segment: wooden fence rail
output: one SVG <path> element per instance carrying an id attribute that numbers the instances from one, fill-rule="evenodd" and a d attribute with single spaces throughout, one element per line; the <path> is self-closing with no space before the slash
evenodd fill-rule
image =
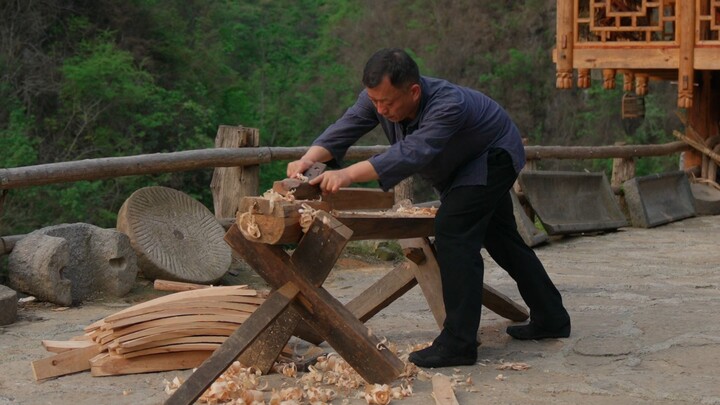
<path id="1" fill-rule="evenodd" d="M 85 180 L 95 180 L 134 175 L 187 171 L 208 168 L 254 165 L 276 161 L 291 161 L 299 158 L 307 151 L 308 147 L 249 147 L 247 148 L 219 148 L 119 157 L 101 158 L 0 169 L 0 190 Z M 525 147 L 528 160 L 553 159 L 575 159 L 626 158 L 669 155 L 689 148 L 684 142 L 678 141 L 659 145 L 572 146 L 529 146 Z M 359 160 L 368 158 L 385 150 L 389 146 L 359 146 L 349 148 L 346 159 L 351 160 Z"/>

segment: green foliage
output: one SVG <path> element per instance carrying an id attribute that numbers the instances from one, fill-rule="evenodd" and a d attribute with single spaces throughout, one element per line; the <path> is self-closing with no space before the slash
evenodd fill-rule
<path id="1" fill-rule="evenodd" d="M 0 128 L 0 150 L 4 152 L 0 156 L 0 167 L 14 167 L 31 165 L 37 162 L 36 141 L 31 138 L 32 117 L 27 115 L 23 107 L 16 107 L 9 112 L 9 121 L 6 128 Z"/>
<path id="2" fill-rule="evenodd" d="M 620 91 L 602 91 L 597 84 L 587 90 L 555 91 L 550 49 L 554 43 L 554 3 L 543 0 L 506 1 L 478 0 L 439 1 L 327 0 L 152 0 L 72 2 L 67 8 L 55 0 L 44 2 L 10 2 L 3 6 L 0 23 L 5 41 L 0 41 L 0 165 L 4 168 L 83 159 L 212 148 L 218 125 L 241 125 L 260 129 L 262 146 L 306 146 L 352 103 L 361 89 L 360 73 L 368 55 L 382 46 L 403 47 L 415 57 L 423 72 L 482 90 L 500 102 L 514 118 L 523 133 L 536 145 L 605 145 L 621 140 L 631 143 L 666 143 L 675 122 L 668 121 L 667 95 L 677 90 L 653 89 L 646 99 L 646 118 L 631 136 L 625 135 L 619 116 Z M 4 204 L 0 226 L 1 234 L 17 234 L 57 223 L 82 221 L 113 228 L 120 205 L 135 189 L 159 184 L 178 189 L 212 207 L 211 169 L 180 173 L 138 176 L 10 190 Z M 261 166 L 260 192 L 271 187 L 272 182 L 285 176 L 285 161 Z M 637 174 L 664 170 L 675 165 L 672 159 L 638 159 Z M 578 163 L 591 169 L 609 170 L 610 160 Z M 367 136 L 363 144 L 381 143 L 377 136 Z"/>

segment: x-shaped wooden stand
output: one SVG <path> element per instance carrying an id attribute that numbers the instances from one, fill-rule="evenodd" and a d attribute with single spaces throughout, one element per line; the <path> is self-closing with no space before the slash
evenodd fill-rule
<path id="1" fill-rule="evenodd" d="M 257 366 L 264 374 L 268 372 L 282 349 L 294 333 L 315 344 L 325 340 L 369 383 L 391 383 L 404 369 L 404 363 L 364 326 L 364 322 L 406 292 L 416 284 L 420 285 L 436 320 L 441 327 L 445 316 L 439 272 L 433 248 L 426 237 L 401 240 L 406 254 L 410 260 L 401 264 L 346 305 L 341 303 L 321 286 L 354 232 L 330 214 L 320 211 L 292 254 L 288 255 L 280 246 L 253 242 L 246 239 L 234 224 L 224 236 L 228 244 L 259 274 L 275 289 L 266 300 L 178 389 L 165 404 L 191 404 L 239 357 L 242 364 Z M 527 310 L 485 284 L 483 305 L 507 318 L 520 321 L 528 318 Z"/>

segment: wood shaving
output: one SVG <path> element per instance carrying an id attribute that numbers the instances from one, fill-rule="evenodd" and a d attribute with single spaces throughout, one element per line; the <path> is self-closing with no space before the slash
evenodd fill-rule
<path id="1" fill-rule="evenodd" d="M 497 366 L 496 369 L 499 370 L 505 370 L 524 371 L 528 370 L 531 366 L 526 363 L 514 362 L 503 362 L 503 363 Z"/>
<path id="2" fill-rule="evenodd" d="M 505 381 L 506 379 L 506 377 L 502 374 L 498 374 L 495 378 L 496 381 Z"/>
<path id="3" fill-rule="evenodd" d="M 319 357 L 314 365 L 308 366 L 309 371 L 298 377 L 297 368 L 294 363 L 277 363 L 274 367 L 275 371 L 294 380 L 295 386 L 272 390 L 267 399 L 267 383 L 261 388 L 261 373 L 255 368 L 246 368 L 236 361 L 212 384 L 198 400 L 199 403 L 212 404 L 257 404 L 284 405 L 329 404 L 341 395 L 346 398 L 341 403 L 349 403 L 348 398 L 365 399 L 368 404 L 386 405 L 393 400 L 400 400 L 413 395 L 412 383 L 417 375 L 428 374 L 411 363 L 406 363 L 405 372 L 401 374 L 398 386 L 369 384 L 343 359 L 336 352 Z M 172 381 L 165 381 L 165 392 L 170 396 L 184 382 L 176 376 Z M 408 353 L 400 353 L 400 358 L 407 358 Z M 393 345 L 388 345 L 388 350 L 393 350 Z"/>
<path id="4" fill-rule="evenodd" d="M 378 384 L 371 385 L 373 386 L 368 385 L 365 389 L 365 393 L 364 397 L 369 405 L 386 405 L 390 402 L 392 398 L 392 394 L 391 390 L 389 386 L 385 384 L 382 385 Z"/>
<path id="5" fill-rule="evenodd" d="M 302 233 L 307 233 L 318 211 L 307 204 L 302 202 L 301 207 L 298 211 L 301 214 L 300 217 L 299 223 L 302 229 Z"/>
<path id="6" fill-rule="evenodd" d="M 247 237 L 253 239 L 259 239 L 262 235 L 262 234 L 255 220 L 254 215 L 250 212 L 243 212 L 239 218 L 238 225 L 242 233 Z"/>

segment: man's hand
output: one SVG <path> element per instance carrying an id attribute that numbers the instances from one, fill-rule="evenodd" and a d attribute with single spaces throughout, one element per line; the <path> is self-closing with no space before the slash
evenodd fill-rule
<path id="1" fill-rule="evenodd" d="M 340 170 L 326 171 L 309 182 L 310 185 L 319 185 L 321 190 L 325 194 L 334 193 L 338 192 L 340 188 L 349 186 L 353 181 L 347 169 L 342 169 Z"/>
<path id="2" fill-rule="evenodd" d="M 290 162 L 287 167 L 287 172 L 286 174 L 288 178 L 296 178 L 298 174 L 302 174 L 316 162 L 309 159 L 302 158 L 295 161 Z"/>

